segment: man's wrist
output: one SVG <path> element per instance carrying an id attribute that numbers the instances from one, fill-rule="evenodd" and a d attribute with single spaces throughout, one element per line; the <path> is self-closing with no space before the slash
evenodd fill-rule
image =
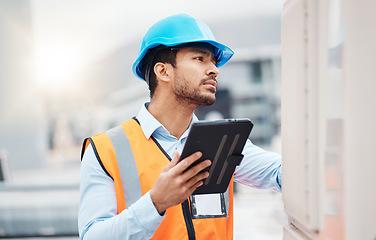
<path id="1" fill-rule="evenodd" d="M 150 197 L 154 206 L 159 214 L 162 216 L 165 214 L 166 210 L 166 208 L 164 208 L 157 202 L 153 193 L 153 190 L 150 190 Z"/>

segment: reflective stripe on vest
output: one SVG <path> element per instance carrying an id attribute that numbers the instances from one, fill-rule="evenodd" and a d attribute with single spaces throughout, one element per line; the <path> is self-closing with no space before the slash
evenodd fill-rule
<path id="1" fill-rule="evenodd" d="M 140 181 L 136 164 L 129 141 L 122 127 L 118 126 L 106 132 L 110 139 L 116 154 L 116 158 L 122 160 L 117 162 L 118 166 L 123 189 L 123 192 L 126 206 L 130 206 L 140 198 L 142 197 Z"/>
<path id="2" fill-rule="evenodd" d="M 152 138 L 146 139 L 139 124 L 133 119 L 104 133 L 96 135 L 89 139 L 97 156 L 98 160 L 104 169 L 114 181 L 117 199 L 118 213 L 122 212 L 125 208 L 130 206 L 153 187 L 156 180 L 162 168 L 169 163 L 168 159 Z M 226 209 L 228 214 L 227 217 L 213 218 L 205 218 L 193 219 L 193 223 L 197 240 L 206 239 L 227 240 L 233 238 L 233 196 L 232 179 L 228 190 L 225 194 Z M 181 206 L 178 205 L 167 209 L 165 218 L 154 235 L 152 239 L 188 239 L 186 226 Z M 89 141 L 85 141 L 83 151 L 89 145 Z"/>

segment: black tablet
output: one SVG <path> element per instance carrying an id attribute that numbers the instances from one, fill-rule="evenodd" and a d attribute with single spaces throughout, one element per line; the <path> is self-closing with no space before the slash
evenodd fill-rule
<path id="1" fill-rule="evenodd" d="M 236 166 L 239 165 L 243 157 L 242 152 L 246 141 L 253 127 L 252 123 L 249 119 L 245 119 L 229 119 L 209 121 L 200 121 L 192 124 L 188 137 L 181 155 L 180 160 L 185 158 L 198 151 L 202 152 L 202 157 L 195 162 L 192 166 L 207 159 L 212 160 L 212 165 L 203 170 L 209 172 L 209 177 L 203 180 L 204 184 L 195 190 L 194 194 L 222 193 L 226 191 Z"/>

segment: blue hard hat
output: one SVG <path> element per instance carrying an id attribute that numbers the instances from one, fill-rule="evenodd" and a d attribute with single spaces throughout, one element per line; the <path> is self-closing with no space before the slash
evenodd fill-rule
<path id="1" fill-rule="evenodd" d="M 142 75 L 142 60 L 145 56 L 148 50 L 156 47 L 162 45 L 170 47 L 188 43 L 208 43 L 214 47 L 214 54 L 217 60 L 216 66 L 219 67 L 225 64 L 233 56 L 234 52 L 228 47 L 216 41 L 209 27 L 203 22 L 186 14 L 178 14 L 163 19 L 154 24 L 146 33 L 143 38 L 137 58 L 133 65 L 133 71 L 136 76 L 143 80 L 145 80 Z"/>

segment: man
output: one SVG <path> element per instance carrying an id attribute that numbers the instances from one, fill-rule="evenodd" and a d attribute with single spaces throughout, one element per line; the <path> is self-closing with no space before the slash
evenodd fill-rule
<path id="1" fill-rule="evenodd" d="M 79 214 L 79 230 L 81 239 L 233 239 L 232 196 L 233 192 L 231 183 L 226 193 L 191 196 L 194 190 L 203 184 L 202 180 L 208 177 L 208 172 L 200 172 L 211 164 L 209 159 L 185 171 L 194 161 L 200 158 L 202 153 L 198 152 L 178 162 L 178 160 L 192 123 L 198 121 L 193 112 L 197 106 L 214 104 L 217 82 L 218 68 L 227 62 L 234 54 L 231 49 L 217 42 L 208 27 L 203 22 L 188 15 L 182 14 L 165 18 L 153 25 L 144 36 L 138 57 L 133 66 L 134 73 L 149 85 L 151 100 L 142 107 L 138 115 L 120 126 L 85 140 L 83 150 L 81 173 L 81 194 Z M 255 146 L 248 140 L 243 151 L 244 159 L 235 172 L 233 180 L 254 187 L 281 190 L 281 160 L 278 154 L 267 152 Z"/>

